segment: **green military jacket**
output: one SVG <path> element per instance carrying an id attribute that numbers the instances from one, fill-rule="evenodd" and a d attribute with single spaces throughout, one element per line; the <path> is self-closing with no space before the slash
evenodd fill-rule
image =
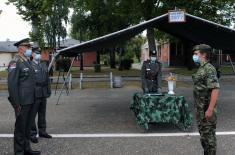
<path id="1" fill-rule="evenodd" d="M 32 62 L 32 67 L 34 68 L 35 74 L 36 85 L 35 92 L 35 97 L 38 98 L 46 98 L 50 96 L 51 95 L 50 84 L 50 80 L 48 72 L 48 68 L 47 67 L 46 62 L 40 61 L 42 62 L 38 62 L 34 60 Z"/>
<path id="2" fill-rule="evenodd" d="M 193 80 L 194 84 L 194 97 L 196 101 L 200 101 L 198 102 L 195 103 L 209 104 L 212 89 L 219 89 L 220 87 L 219 81 L 217 75 L 217 73 L 215 67 L 211 64 L 207 62 L 203 63 L 202 63 L 196 73 L 192 75 Z M 207 103 L 202 103 L 204 101 Z M 201 100 L 202 99 L 204 100 Z"/>
<path id="3" fill-rule="evenodd" d="M 35 73 L 30 61 L 28 61 L 24 60 L 21 56 L 17 55 L 16 55 L 13 60 L 9 63 L 8 70 L 8 77 L 7 82 L 8 80 L 8 86 L 9 98 L 8 98 L 11 103 L 13 107 L 17 107 L 19 105 L 27 105 L 32 104 L 34 103 L 35 93 Z"/>

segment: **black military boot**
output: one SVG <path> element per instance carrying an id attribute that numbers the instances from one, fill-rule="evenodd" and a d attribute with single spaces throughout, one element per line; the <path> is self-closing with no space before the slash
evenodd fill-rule
<path id="1" fill-rule="evenodd" d="M 216 150 L 214 150 L 210 149 L 209 151 L 208 149 L 208 154 L 206 155 L 216 155 Z"/>
<path id="2" fill-rule="evenodd" d="M 30 139 L 31 142 L 34 143 L 38 143 L 38 138 L 35 136 L 31 136 Z"/>
<path id="3" fill-rule="evenodd" d="M 46 138 L 51 138 L 53 137 L 46 132 L 39 132 L 39 137 Z"/>
<path id="4" fill-rule="evenodd" d="M 29 149 L 31 150 L 26 150 L 24 153 L 24 155 L 40 155 L 42 153 L 40 151 L 36 151 Z"/>

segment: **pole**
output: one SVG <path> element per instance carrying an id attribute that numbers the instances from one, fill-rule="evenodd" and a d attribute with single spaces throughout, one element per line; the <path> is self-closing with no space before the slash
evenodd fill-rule
<path id="1" fill-rule="evenodd" d="M 234 73 L 235 75 L 235 69 L 231 58 L 229 54 L 228 56 L 229 56 L 230 63 L 232 67 Z"/>
<path id="2" fill-rule="evenodd" d="M 55 95 L 56 94 L 59 82 L 60 73 L 61 73 L 60 69 L 59 68 L 59 73 L 57 79 L 55 91 Z"/>
<path id="3" fill-rule="evenodd" d="M 75 58 L 75 56 L 72 61 L 68 72 L 67 73 L 66 79 L 65 80 L 60 91 L 60 92 L 56 105 L 59 105 L 59 101 L 63 91 L 65 84 L 66 83 L 68 78 L 69 78 L 69 75 L 71 71 L 71 69 L 73 65 Z"/>
<path id="4" fill-rule="evenodd" d="M 80 70 L 83 71 L 84 69 L 84 64 L 83 53 L 80 53 Z"/>
<path id="5" fill-rule="evenodd" d="M 72 86 L 72 74 L 70 72 L 69 77 L 69 89 L 71 92 Z"/>
<path id="6" fill-rule="evenodd" d="M 81 71 L 80 76 L 80 89 L 82 89 L 82 85 L 83 77 L 83 73 Z"/>
<path id="7" fill-rule="evenodd" d="M 113 75 L 111 71 L 110 73 L 110 87 L 112 90 L 113 86 Z"/>
<path id="8" fill-rule="evenodd" d="M 63 79 L 63 80 L 65 83 L 66 93 L 68 97 L 69 92 L 68 88 L 69 90 L 67 80 L 67 76 L 66 75 L 66 79 L 64 75 L 65 75 L 65 71 L 63 71 L 63 77 L 62 75 Z"/>

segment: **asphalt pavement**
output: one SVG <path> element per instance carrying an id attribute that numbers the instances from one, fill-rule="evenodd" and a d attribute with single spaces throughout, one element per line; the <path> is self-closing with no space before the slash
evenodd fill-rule
<path id="1" fill-rule="evenodd" d="M 191 130 L 185 131 L 180 130 L 177 126 L 170 124 L 154 124 L 150 125 L 150 129 L 146 130 L 142 127 L 137 125 L 134 114 L 129 108 L 132 97 L 135 92 L 141 91 L 141 89 L 134 87 L 126 87 L 117 89 L 96 89 L 74 90 L 67 96 L 64 92 L 60 100 L 60 105 L 55 105 L 59 95 L 53 95 L 48 99 L 47 114 L 47 131 L 53 135 L 58 134 L 58 138 L 48 139 L 39 139 L 39 144 L 33 145 L 33 148 L 42 151 L 42 155 L 143 155 L 198 155 L 203 154 L 200 144 L 199 136 L 165 136 L 149 137 L 145 136 L 139 137 L 122 137 L 121 135 L 116 137 L 96 137 L 95 135 L 105 134 L 103 135 L 112 134 L 116 135 L 123 134 L 154 134 L 159 133 L 159 135 L 166 133 L 170 134 L 173 133 L 198 133 L 194 119 Z M 221 91 L 218 103 L 219 116 L 218 119 L 217 131 L 227 133 L 235 130 L 235 113 L 235 88 L 233 82 L 226 82 L 221 84 Z M 3 91 L 0 94 L 0 155 L 8 155 L 13 154 L 13 141 L 11 137 L 14 128 L 14 115 L 13 110 L 7 100 L 7 92 Z M 221 135 L 217 136 L 218 142 L 218 155 L 234 155 L 235 149 L 235 134 L 229 134 L 227 135 Z M 177 88 L 175 93 L 185 96 L 186 100 L 193 114 L 193 106 L 192 87 L 190 83 L 186 86 Z M 72 134 L 79 134 L 81 137 L 65 137 Z M 82 137 L 88 134 L 94 135 L 94 137 Z M 10 136 L 3 138 L 3 134 L 10 134 Z"/>

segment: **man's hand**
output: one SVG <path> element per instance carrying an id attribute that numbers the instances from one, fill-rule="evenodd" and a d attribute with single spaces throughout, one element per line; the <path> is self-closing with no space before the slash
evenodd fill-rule
<path id="1" fill-rule="evenodd" d="M 213 114 L 213 110 L 212 110 L 208 108 L 206 112 L 205 113 L 205 117 L 208 122 L 209 120 L 212 116 Z"/>
<path id="2" fill-rule="evenodd" d="M 19 105 L 18 104 L 15 108 L 16 117 L 17 116 L 19 116 L 21 110 L 21 106 Z"/>
<path id="3" fill-rule="evenodd" d="M 149 93 L 149 89 L 148 88 L 144 88 L 144 93 Z"/>
<path id="4" fill-rule="evenodd" d="M 208 109 L 207 110 L 205 113 L 205 117 L 207 121 L 212 117 L 213 113 L 213 111 L 215 107 L 219 92 L 219 89 L 212 89 L 211 98 Z"/>

